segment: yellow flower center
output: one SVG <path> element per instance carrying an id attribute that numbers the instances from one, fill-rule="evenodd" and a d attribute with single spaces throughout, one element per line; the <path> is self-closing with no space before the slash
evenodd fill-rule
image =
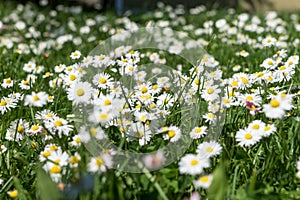
<path id="1" fill-rule="evenodd" d="M 254 129 L 258 130 L 260 127 L 260 125 L 259 124 L 255 124 L 251 127 Z"/>
<path id="2" fill-rule="evenodd" d="M 63 125 L 61 120 L 57 120 L 54 122 L 55 126 L 62 126 Z"/>
<path id="3" fill-rule="evenodd" d="M 76 93 L 78 97 L 79 96 L 83 96 L 85 93 L 83 89 L 78 89 Z"/>
<path id="4" fill-rule="evenodd" d="M 210 94 L 214 93 L 214 89 L 212 88 L 208 88 L 207 91 L 208 94 Z"/>
<path id="5" fill-rule="evenodd" d="M 34 132 L 35 131 L 39 129 L 39 126 L 35 125 L 31 128 Z"/>
<path id="6" fill-rule="evenodd" d="M 50 148 L 51 151 L 55 151 L 59 148 L 55 145 L 51 145 Z"/>
<path id="7" fill-rule="evenodd" d="M 92 128 L 91 127 L 90 132 L 94 137 L 97 133 L 97 132 L 96 128 Z"/>
<path id="8" fill-rule="evenodd" d="M 108 99 L 107 98 L 104 102 L 104 105 L 109 106 L 107 105 L 111 105 L 111 101 Z"/>
<path id="9" fill-rule="evenodd" d="M 264 131 L 269 131 L 271 128 L 268 124 L 264 129 Z"/>
<path id="10" fill-rule="evenodd" d="M 17 190 L 13 190 L 13 191 L 8 192 L 8 196 L 11 198 L 15 198 L 18 197 L 18 191 Z"/>
<path id="11" fill-rule="evenodd" d="M 176 134 L 175 131 L 171 130 L 167 132 L 169 133 L 168 134 L 169 138 L 173 138 Z"/>
<path id="12" fill-rule="evenodd" d="M 259 77 L 261 77 L 265 74 L 262 72 L 258 72 L 257 75 Z"/>
<path id="13" fill-rule="evenodd" d="M 34 101 L 38 101 L 40 98 L 36 95 L 34 95 L 33 98 Z"/>
<path id="14" fill-rule="evenodd" d="M 193 160 L 192 159 L 190 163 L 193 167 L 194 166 L 198 164 L 198 160 L 194 159 Z"/>
<path id="15" fill-rule="evenodd" d="M 226 98 L 226 99 L 223 100 L 224 103 L 230 103 L 230 100 Z"/>
<path id="16" fill-rule="evenodd" d="M 251 96 L 247 96 L 246 99 L 248 101 L 253 101 L 253 97 Z"/>
<path id="17" fill-rule="evenodd" d="M 104 60 L 105 58 L 105 56 L 103 55 L 101 55 L 97 58 L 100 60 Z"/>
<path id="18" fill-rule="evenodd" d="M 212 117 L 213 119 L 215 115 L 213 113 L 209 113 L 208 116 L 208 118 L 212 119 Z"/>
<path id="19" fill-rule="evenodd" d="M 101 77 L 99 81 L 101 84 L 105 84 L 107 82 L 106 78 L 102 77 L 102 79 Z"/>
<path id="20" fill-rule="evenodd" d="M 145 87 L 142 87 L 141 90 L 142 93 L 145 93 L 149 90 Z"/>
<path id="21" fill-rule="evenodd" d="M 54 165 L 54 166 L 50 168 L 50 173 L 55 174 L 59 174 L 61 172 L 61 168 L 57 165 Z"/>
<path id="22" fill-rule="evenodd" d="M 158 85 L 156 83 L 153 87 L 154 90 L 157 90 L 158 89 Z"/>
<path id="23" fill-rule="evenodd" d="M 252 138 L 252 134 L 248 133 L 246 133 L 244 137 L 246 138 L 244 139 L 251 140 Z"/>
<path id="24" fill-rule="evenodd" d="M 76 79 L 76 75 L 72 74 L 71 74 L 69 78 L 72 82 L 73 81 Z"/>
<path id="25" fill-rule="evenodd" d="M 6 79 L 5 83 L 6 81 L 6 84 L 10 84 L 11 83 L 11 79 Z"/>
<path id="26" fill-rule="evenodd" d="M 73 164 L 75 164 L 79 162 L 79 160 L 77 156 L 72 156 L 70 159 L 70 163 Z"/>
<path id="27" fill-rule="evenodd" d="M 286 94 L 285 93 L 281 93 L 280 96 L 282 98 L 286 98 Z"/>
<path id="28" fill-rule="evenodd" d="M 213 152 L 213 148 L 212 147 L 208 147 L 207 149 L 206 147 L 206 152 L 210 153 Z"/>
<path id="29" fill-rule="evenodd" d="M 280 102 L 278 100 L 274 99 L 272 100 L 271 100 L 269 104 L 274 108 L 275 108 L 280 106 Z"/>
<path id="30" fill-rule="evenodd" d="M 17 132 L 19 132 L 19 133 L 24 131 L 24 127 L 20 125 L 20 126 L 17 127 Z"/>
<path id="31" fill-rule="evenodd" d="M 99 166 L 103 165 L 104 163 L 103 159 L 101 157 L 97 157 L 99 158 L 96 158 L 96 165 Z"/>
<path id="32" fill-rule="evenodd" d="M 81 141 L 81 139 L 80 138 L 76 138 L 75 141 L 78 145 Z"/>
<path id="33" fill-rule="evenodd" d="M 106 113 L 102 113 L 101 115 L 100 113 L 99 119 L 102 120 L 106 120 L 108 118 L 108 114 Z"/>
<path id="34" fill-rule="evenodd" d="M 244 77 L 241 77 L 242 82 L 245 84 L 247 84 L 248 83 L 248 79 Z"/>
<path id="35" fill-rule="evenodd" d="M 46 116 L 49 117 L 53 117 L 53 114 L 49 113 L 47 113 Z"/>
<path id="36" fill-rule="evenodd" d="M 199 127 L 198 127 L 195 129 L 195 133 L 199 133 L 203 130 Z"/>
<path id="37" fill-rule="evenodd" d="M 46 151 L 41 154 L 45 157 L 49 157 L 51 153 L 48 151 Z"/>
<path id="38" fill-rule="evenodd" d="M 238 82 L 234 80 L 231 82 L 231 84 L 233 87 L 237 87 L 238 86 Z"/>
<path id="39" fill-rule="evenodd" d="M 1 100 L 0 106 L 1 105 L 2 106 L 6 106 L 7 104 L 5 100 Z"/>
<path id="40" fill-rule="evenodd" d="M 204 57 L 201 61 L 205 63 L 208 62 L 208 58 L 206 57 Z"/>
<path id="41" fill-rule="evenodd" d="M 199 180 L 199 181 L 204 183 L 209 181 L 209 176 L 202 176 Z"/>
<path id="42" fill-rule="evenodd" d="M 273 65 L 273 61 L 270 60 L 266 63 L 269 65 Z"/>
<path id="43" fill-rule="evenodd" d="M 286 68 L 286 66 L 280 66 L 279 69 L 281 71 L 285 70 Z"/>
<path id="44" fill-rule="evenodd" d="M 30 83 L 27 81 L 23 81 L 24 86 L 25 85 L 28 85 Z"/>

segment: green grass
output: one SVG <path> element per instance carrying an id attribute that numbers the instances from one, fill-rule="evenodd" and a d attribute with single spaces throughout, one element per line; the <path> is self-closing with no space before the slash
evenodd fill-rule
<path id="1" fill-rule="evenodd" d="M 0 199 L 9 199 L 8 191 L 18 190 L 18 199 L 71 199 L 76 198 L 83 199 L 182 199 L 191 195 L 193 191 L 198 191 L 203 199 L 300 199 L 299 180 L 296 176 L 297 171 L 296 164 L 300 155 L 299 143 L 300 139 L 299 130 L 300 105 L 299 88 L 300 84 L 299 65 L 295 66 L 295 72 L 291 80 L 278 82 L 270 84 L 256 84 L 239 92 L 244 93 L 251 93 L 251 89 L 256 88 L 264 89 L 266 93 L 261 93 L 262 104 L 268 103 L 267 95 L 271 87 L 279 87 L 281 91 L 291 89 L 290 93 L 296 95 L 293 99 L 293 109 L 284 117 L 280 119 L 268 119 L 263 112 L 251 117 L 248 109 L 242 106 L 232 106 L 226 110 L 226 116 L 222 133 L 217 139 L 223 148 L 222 153 L 218 156 L 211 158 L 211 167 L 205 169 L 205 173 L 215 175 L 210 189 L 195 189 L 193 183 L 199 176 L 194 176 L 181 174 L 178 165 L 180 158 L 169 166 L 152 172 L 140 173 L 129 173 L 111 169 L 104 173 L 89 174 L 87 168 L 91 155 L 83 145 L 76 147 L 70 145 L 73 136 L 78 134 L 76 129 L 61 138 L 54 136 L 52 140 L 46 142 L 43 135 L 29 136 L 24 133 L 24 139 L 20 141 L 9 141 L 5 139 L 6 131 L 14 120 L 25 119 L 31 125 L 37 124 L 44 125 L 34 117 L 36 113 L 45 109 L 51 110 L 60 117 L 68 120 L 68 124 L 75 125 L 69 115 L 73 114 L 72 103 L 68 98 L 65 90 L 61 87 L 50 88 L 49 84 L 50 80 L 59 76 L 54 70 L 55 65 L 64 64 L 69 66 L 76 62 L 70 58 L 70 54 L 78 49 L 82 54 L 82 58 L 88 55 L 100 42 L 112 36 L 109 32 L 113 29 L 125 29 L 128 19 L 143 27 L 150 21 L 158 22 L 154 15 L 158 10 L 149 13 L 123 18 L 124 22 L 120 23 L 121 18 L 117 18 L 111 13 L 83 12 L 76 15 L 69 12 L 57 11 L 57 16 L 50 16 L 54 11 L 49 8 L 39 8 L 35 5 L 27 4 L 22 11 L 17 11 L 17 4 L 13 3 L 5 4 L 0 1 L 0 20 L 4 25 L 1 31 L 0 41 L 0 83 L 6 78 L 10 78 L 16 82 L 11 88 L 0 88 L 0 98 L 6 97 L 10 94 L 18 92 L 25 96 L 34 92 L 44 91 L 54 97 L 54 103 L 48 103 L 43 108 L 24 106 L 24 100 L 20 100 L 16 107 L 1 115 L 0 136 L 0 145 L 4 145 L 8 149 L 0 155 L 0 179 L 4 181 L 0 185 Z M 232 67 L 237 64 L 242 66 L 240 72 L 253 73 L 264 70 L 259 65 L 267 58 L 272 56 L 281 48 L 273 47 L 256 48 L 246 40 L 243 44 L 221 42 L 225 39 L 239 41 L 239 37 L 235 34 L 231 35 L 220 33 L 216 26 L 212 27 L 212 34 L 203 34 L 197 37 L 195 30 L 203 27 L 203 23 L 210 20 L 214 23 L 220 19 L 226 19 L 232 28 L 239 13 L 229 14 L 220 8 L 213 16 L 211 11 L 204 11 L 196 15 L 192 15 L 187 12 L 179 17 L 185 20 L 184 24 L 171 25 L 177 20 L 169 18 L 167 11 L 160 10 L 164 15 L 160 20 L 168 21 L 173 30 L 187 32 L 190 38 L 197 39 L 202 38 L 209 43 L 203 48 L 219 62 L 219 67 L 223 72 L 223 79 L 231 77 L 238 72 L 233 71 Z M 41 169 L 45 162 L 39 160 L 40 153 L 44 150 L 46 145 L 51 143 L 55 144 L 70 156 L 77 152 L 81 155 L 81 160 L 76 168 L 65 167 L 66 172 L 61 181 L 65 186 L 61 192 L 57 188 L 57 184 L 52 181 L 48 173 Z M 250 19 L 255 15 L 261 19 L 260 26 L 266 29 L 260 34 L 239 29 L 239 33 L 255 40 L 257 44 L 262 44 L 260 39 L 270 35 L 278 39 L 281 36 L 287 36 L 285 49 L 288 56 L 299 55 L 299 44 L 293 45 L 294 40 L 299 37 L 299 32 L 295 31 L 294 24 L 300 20 L 292 21 L 289 15 L 298 13 L 278 13 L 278 18 L 287 23 L 280 23 L 287 31 L 280 34 L 268 29 L 264 13 L 249 14 Z M 275 133 L 250 147 L 240 147 L 235 138 L 236 131 L 244 128 L 255 119 L 259 119 L 267 123 L 273 123 L 277 129 Z M 124 149 L 140 152 L 148 152 L 169 144 L 160 135 L 154 136 L 147 145 L 140 147 L 138 141 L 129 142 L 120 136 L 120 130 L 114 126 L 106 129 L 108 136 L 118 145 Z M 59 37 L 70 34 L 74 37 L 60 48 L 53 45 L 37 54 L 31 51 L 27 54 L 16 53 L 19 44 L 32 45 L 38 45 L 42 41 L 51 43 Z M 25 80 L 28 73 L 23 70 L 23 65 L 31 60 L 44 67 L 44 71 L 37 75 L 37 79 L 30 90 L 23 90 L 17 85 L 21 80 Z M 188 72 L 191 66 L 181 59 L 166 52 L 159 52 L 160 56 L 167 59 L 167 65 L 176 68 L 176 64 L 183 64 L 183 72 Z M 90 27 L 90 31 L 87 35 L 80 33 L 79 28 L 84 26 L 87 19 L 96 19 L 96 25 Z M 175 109 L 170 115 L 168 125 L 175 125 L 180 123 L 180 113 Z M 206 139 L 194 140 L 186 153 L 195 153 L 196 147 Z M 26 38 L 29 27 L 34 27 L 42 36 Z M 27 27 L 23 30 L 14 29 L 14 23 L 19 20 L 24 21 Z M 250 55 L 246 58 L 234 55 L 242 50 L 246 50 Z M 11 49 L 4 44 L 7 39 L 16 40 Z M 68 26 L 68 22 L 72 20 L 78 29 L 73 32 Z M 54 77 L 42 78 L 45 72 L 52 72 Z M 191 29 L 186 31 L 186 24 L 194 25 Z M 42 15 L 46 18 L 38 22 L 38 15 Z M 82 42 L 78 45 L 73 43 L 80 38 Z M 209 125 L 202 119 L 200 125 Z M 145 59 L 140 62 L 148 63 L 150 59 Z M 49 134 L 56 135 L 51 130 L 47 130 Z M 91 36 L 95 36 L 95 40 L 89 41 Z M 156 50 L 146 49 L 143 53 Z M 14 21 L 14 15 L 20 18 Z M 201 115 L 207 112 L 206 107 Z M 203 105 L 207 106 L 207 102 L 202 102 Z M 107 32 L 102 31 L 107 28 Z"/>

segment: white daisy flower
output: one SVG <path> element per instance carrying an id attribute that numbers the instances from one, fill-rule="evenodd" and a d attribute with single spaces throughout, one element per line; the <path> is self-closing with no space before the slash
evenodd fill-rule
<path id="1" fill-rule="evenodd" d="M 246 129 L 247 130 L 240 129 L 236 134 L 236 136 L 235 137 L 238 142 L 238 145 L 241 146 L 252 146 L 258 142 L 261 138 L 261 135 L 257 134 L 254 134 L 250 132 L 250 131 Z"/>
<path id="2" fill-rule="evenodd" d="M 72 52 L 70 56 L 70 58 L 74 59 L 72 60 L 79 59 L 81 55 L 81 52 L 77 50 L 73 52 Z"/>
<path id="3" fill-rule="evenodd" d="M 48 96 L 48 94 L 42 91 L 37 93 L 36 92 L 32 92 L 31 95 L 26 95 L 25 98 L 24 103 L 25 107 L 27 105 L 37 107 L 42 107 L 47 104 Z"/>
<path id="4" fill-rule="evenodd" d="M 208 142 L 204 142 L 198 145 L 196 152 L 197 152 L 198 156 L 205 157 L 209 158 L 213 156 L 218 155 L 221 153 L 222 149 L 222 147 L 218 142 L 214 141 L 210 141 Z"/>
<path id="5" fill-rule="evenodd" d="M 210 163 L 208 158 L 202 158 L 196 155 L 192 154 L 187 154 L 183 157 L 182 157 L 179 163 L 179 170 L 181 174 L 186 174 L 193 175 L 200 174 L 202 173 L 204 168 L 210 167 Z"/>
<path id="6" fill-rule="evenodd" d="M 95 173 L 98 172 L 106 172 L 108 168 L 109 169 L 113 167 L 113 163 L 112 158 L 110 155 L 106 154 L 103 154 L 97 157 L 92 157 L 89 162 L 87 167 L 89 172 Z"/>
<path id="7" fill-rule="evenodd" d="M 166 131 L 167 131 L 163 136 L 164 140 L 170 140 L 170 142 L 175 142 L 179 140 L 181 136 L 181 131 L 178 127 L 174 126 L 169 126 L 171 127 L 168 127 Z"/>
<path id="8" fill-rule="evenodd" d="M 197 127 L 193 128 L 191 132 L 190 133 L 190 137 L 193 139 L 198 139 L 206 135 L 207 133 L 207 127 L 205 126 L 200 126 L 202 127 Z"/>
<path id="9" fill-rule="evenodd" d="M 93 89 L 90 83 L 86 82 L 76 82 L 75 84 L 71 85 L 71 86 L 68 90 L 68 99 L 73 101 L 73 104 L 76 105 L 83 103 L 84 104 L 88 103 L 92 95 Z"/>
<path id="10" fill-rule="evenodd" d="M 213 179 L 213 175 L 211 174 L 207 175 L 205 175 L 198 178 L 197 180 L 193 181 L 193 183 L 196 189 L 201 188 L 207 189 L 209 188 L 211 184 Z"/>
<path id="11" fill-rule="evenodd" d="M 267 137 L 274 133 L 275 131 L 276 133 L 276 128 L 274 124 L 266 124 L 263 131 L 262 135 L 263 137 Z"/>

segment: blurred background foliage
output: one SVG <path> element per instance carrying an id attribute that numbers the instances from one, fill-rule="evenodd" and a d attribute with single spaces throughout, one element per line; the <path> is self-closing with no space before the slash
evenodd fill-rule
<path id="1" fill-rule="evenodd" d="M 249 11 L 256 11 L 258 6 L 266 5 L 267 6 L 272 7 L 272 2 L 269 0 L 142 0 L 144 1 L 136 0 L 18 0 L 17 2 L 23 3 L 27 3 L 29 1 L 41 5 L 46 2 L 48 6 L 54 7 L 59 4 L 68 5 L 68 6 L 77 5 L 83 5 L 86 9 L 109 10 L 113 10 L 118 2 L 122 1 L 124 6 L 123 9 L 128 11 L 128 9 L 139 12 L 149 11 L 155 8 L 158 2 L 162 2 L 168 5 L 174 6 L 179 4 L 183 5 L 186 9 L 194 7 L 198 5 L 204 5 L 209 8 L 213 7 L 216 8 L 220 7 L 223 8 L 245 9 Z M 10 0 L 3 0 L 8 1 Z"/>

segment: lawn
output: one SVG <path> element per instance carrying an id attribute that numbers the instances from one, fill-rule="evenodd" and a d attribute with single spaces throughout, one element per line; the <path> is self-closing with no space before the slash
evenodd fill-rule
<path id="1" fill-rule="evenodd" d="M 230 9 L 199 7 L 185 10 L 182 6 L 173 7 L 159 3 L 156 9 L 139 15 L 133 14 L 118 17 L 111 12 L 86 11 L 78 6 L 39 7 L 29 3 L 24 5 L 0 1 L 0 117 L 0 199 L 150 199 L 214 199 L 219 200 L 230 199 L 300 199 L 300 150 L 298 145 L 300 141 L 300 78 L 299 67 L 300 21 L 298 12 L 289 13 L 279 12 L 247 13 Z"/>

